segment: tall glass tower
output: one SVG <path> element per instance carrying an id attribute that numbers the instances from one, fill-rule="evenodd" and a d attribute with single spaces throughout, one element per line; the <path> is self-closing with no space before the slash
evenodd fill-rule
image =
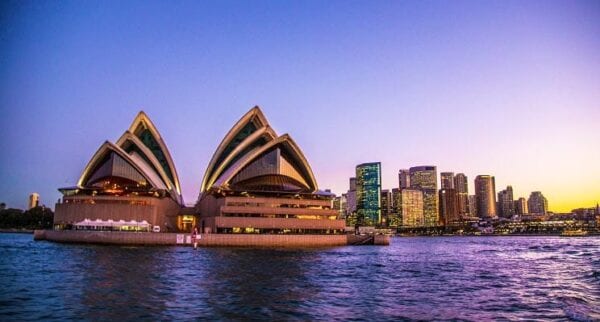
<path id="1" fill-rule="evenodd" d="M 459 214 L 464 215 L 469 213 L 468 189 L 468 182 L 467 177 L 464 173 L 459 173 L 454 176 L 454 186 L 456 190 L 457 194 L 458 202 Z"/>
<path id="2" fill-rule="evenodd" d="M 372 226 L 381 224 L 381 162 L 374 162 L 372 163 L 364 163 L 356 166 L 356 195 L 358 222 L 362 225 Z"/>

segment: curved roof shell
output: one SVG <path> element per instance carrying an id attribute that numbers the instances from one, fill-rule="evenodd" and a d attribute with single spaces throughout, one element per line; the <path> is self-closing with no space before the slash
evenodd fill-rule
<path id="1" fill-rule="evenodd" d="M 179 180 L 172 158 L 166 145 L 157 129 L 145 113 L 140 111 L 127 131 L 118 139 L 116 144 L 107 141 L 101 145 L 87 165 L 79 178 L 77 186 L 82 187 L 90 185 L 99 175 L 119 177 L 137 182 L 142 178 L 153 188 L 168 191 L 172 198 L 181 204 L 183 203 Z"/>
<path id="2" fill-rule="evenodd" d="M 206 192 L 212 188 L 242 190 L 262 189 L 295 190 L 306 192 L 315 192 L 318 187 L 311 168 L 301 150 L 292 138 L 287 134 L 278 137 L 275 132 L 270 126 L 260 108 L 256 106 L 244 115 L 232 128 L 218 146 L 209 164 L 202 183 L 201 192 Z"/>

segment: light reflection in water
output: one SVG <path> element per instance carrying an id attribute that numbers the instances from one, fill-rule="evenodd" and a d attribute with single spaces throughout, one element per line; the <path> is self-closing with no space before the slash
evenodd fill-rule
<path id="1" fill-rule="evenodd" d="M 273 320 L 342 320 L 455 319 L 476 320 L 499 319 L 559 319 L 600 320 L 600 238 L 516 237 L 396 238 L 390 247 L 363 246 L 305 250 L 220 248 L 197 249 L 170 247 L 129 247 L 69 245 L 32 241 L 30 235 L 0 234 L 0 320 L 130 320 L 140 318 L 146 320 L 224 319 L 229 320 L 264 319 Z"/>

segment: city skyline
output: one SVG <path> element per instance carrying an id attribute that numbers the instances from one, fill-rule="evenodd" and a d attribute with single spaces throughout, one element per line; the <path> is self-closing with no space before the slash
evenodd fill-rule
<path id="1" fill-rule="evenodd" d="M 382 189 L 392 189 L 398 184 L 398 170 L 417 165 L 435 165 L 439 172 L 464 173 L 469 179 L 469 191 L 473 191 L 473 178 L 484 173 L 495 177 L 497 189 L 512 185 L 515 200 L 541 190 L 553 212 L 567 212 L 574 208 L 595 206 L 600 199 L 600 152 L 596 145 L 600 140 L 600 79 L 598 2 L 526 2 L 482 3 L 466 1 L 450 5 L 442 3 L 299 3 L 286 5 L 237 3 L 235 7 L 213 3 L 170 5 L 107 2 L 99 11 L 79 3 L 18 3 L 4 4 L 1 30 L 3 55 L 0 64 L 1 151 L 0 164 L 0 201 L 11 207 L 26 208 L 29 193 L 39 192 L 41 203 L 51 207 L 61 194 L 55 188 L 75 181 L 89 156 L 106 138 L 104 133 L 118 133 L 141 108 L 147 112 L 161 130 L 182 177 L 181 188 L 185 204 L 195 203 L 214 146 L 236 117 L 255 105 L 261 106 L 279 130 L 289 131 L 303 148 L 322 189 L 330 189 L 339 195 L 347 190 L 347 181 L 359 163 L 382 162 Z"/>

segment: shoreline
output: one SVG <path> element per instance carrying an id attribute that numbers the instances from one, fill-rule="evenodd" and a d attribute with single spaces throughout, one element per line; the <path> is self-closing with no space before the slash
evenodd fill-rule
<path id="1" fill-rule="evenodd" d="M 577 238 L 586 237 L 596 237 L 600 236 L 600 233 L 594 233 L 589 233 L 584 236 L 562 236 L 559 234 L 489 234 L 473 235 L 469 234 L 461 235 L 421 235 L 417 234 L 413 235 L 404 235 L 398 234 L 388 235 L 391 237 L 405 238 L 414 237 L 579 237 Z M 0 229 L 0 233 L 32 234 L 34 234 L 35 230 L 29 229 L 5 228 Z"/>
<path id="2" fill-rule="evenodd" d="M 2 228 L 4 229 L 0 229 L 0 233 L 10 233 L 29 234 L 33 234 L 35 230 L 31 229 L 26 229 L 8 228 Z"/>
<path id="3" fill-rule="evenodd" d="M 198 247 L 298 247 L 302 248 L 325 247 L 356 245 L 370 245 L 387 246 L 390 242 L 390 237 L 385 235 L 369 236 L 361 236 L 341 234 L 337 235 L 307 235 L 247 234 L 200 234 L 197 241 Z M 44 240 L 52 242 L 65 243 L 96 244 L 127 245 L 163 246 L 192 246 L 192 237 L 190 233 L 168 233 L 132 232 L 54 230 L 35 230 L 33 239 L 37 241 Z"/>
<path id="4" fill-rule="evenodd" d="M 394 237 L 404 238 L 417 237 L 575 237 L 579 238 L 584 237 L 599 237 L 600 233 L 593 233 L 583 236 L 563 236 L 559 234 L 493 234 L 471 235 L 398 235 L 391 235 Z"/>

